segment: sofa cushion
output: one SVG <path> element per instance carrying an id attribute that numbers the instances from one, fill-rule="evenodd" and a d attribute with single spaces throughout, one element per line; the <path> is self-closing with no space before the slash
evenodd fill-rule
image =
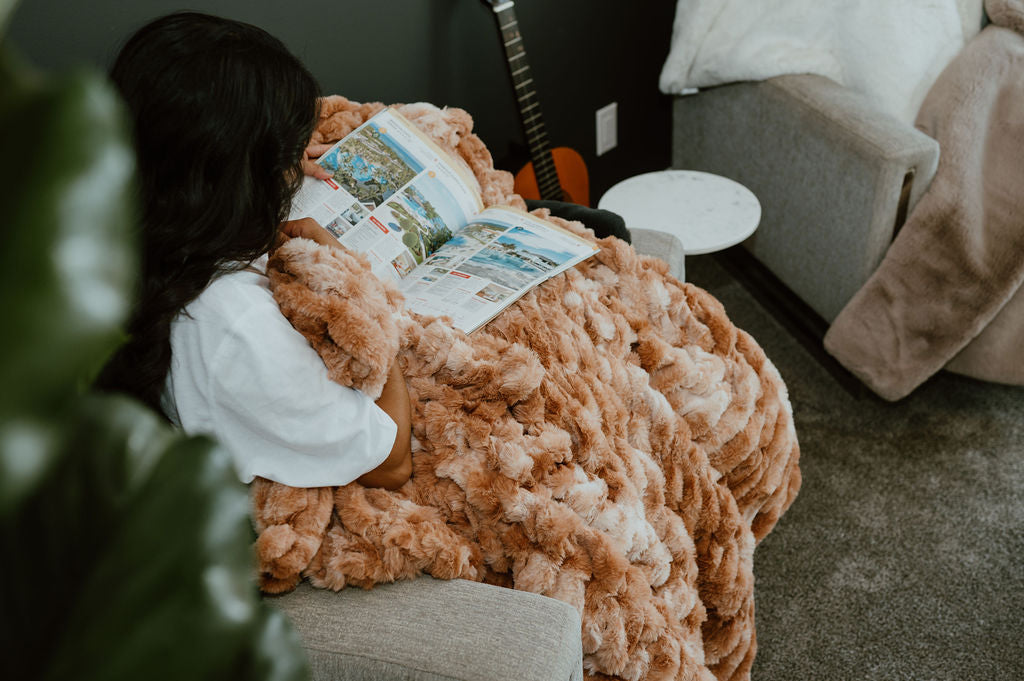
<path id="1" fill-rule="evenodd" d="M 582 675 L 581 619 L 576 609 L 565 603 L 541 595 L 462 580 L 439 580 L 427 576 L 380 586 L 370 590 L 347 588 L 339 592 L 314 588 L 304 583 L 287 595 L 264 598 L 287 614 L 304 641 L 315 681 L 401 679 L 424 681 L 460 679 L 581 681 Z"/>

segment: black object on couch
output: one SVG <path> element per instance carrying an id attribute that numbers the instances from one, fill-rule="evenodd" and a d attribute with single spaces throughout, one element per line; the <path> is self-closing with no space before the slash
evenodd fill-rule
<path id="1" fill-rule="evenodd" d="M 627 243 L 631 243 L 631 238 L 623 218 L 614 212 L 561 201 L 541 200 L 526 200 L 527 207 L 530 211 L 539 208 L 547 208 L 554 216 L 571 221 L 579 221 L 592 230 L 598 238 L 613 236 L 620 238 Z"/>

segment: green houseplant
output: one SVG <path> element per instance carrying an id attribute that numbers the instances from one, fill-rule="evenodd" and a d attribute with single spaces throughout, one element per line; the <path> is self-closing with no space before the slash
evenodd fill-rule
<path id="1" fill-rule="evenodd" d="M 303 650 L 287 619 L 260 601 L 252 574 L 252 537 L 246 488 L 234 477 L 227 454 L 212 440 L 182 436 L 140 404 L 124 397 L 93 395 L 85 386 L 120 339 L 136 274 L 132 194 L 133 158 L 119 101 L 103 76 L 86 70 L 54 79 L 32 72 L 5 48 L 0 49 L 0 186 L 4 241 L 0 251 L 0 303 L 6 315 L 0 337 L 0 544 L 6 570 L 0 590 L 0 631 L 6 652 L 0 664 L 2 678 L 89 679 L 299 679 L 308 676 Z M 11 9 L 0 3 L 0 33 Z"/>

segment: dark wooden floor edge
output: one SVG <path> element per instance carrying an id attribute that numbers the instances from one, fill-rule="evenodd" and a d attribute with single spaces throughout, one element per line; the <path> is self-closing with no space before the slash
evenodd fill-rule
<path id="1" fill-rule="evenodd" d="M 747 290 L 762 307 L 779 322 L 816 361 L 851 395 L 859 399 L 875 397 L 873 393 L 853 374 L 844 367 L 824 349 L 823 339 L 829 325 L 823 318 L 803 301 L 742 246 L 735 246 L 714 254 L 717 262 Z"/>

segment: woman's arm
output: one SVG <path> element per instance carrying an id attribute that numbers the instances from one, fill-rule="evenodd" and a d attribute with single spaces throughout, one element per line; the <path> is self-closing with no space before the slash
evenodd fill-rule
<path id="1" fill-rule="evenodd" d="M 411 477 L 412 470 L 411 453 L 411 404 L 404 378 L 396 360 L 391 367 L 388 379 L 376 404 L 394 420 L 398 427 L 395 441 L 389 456 L 380 466 L 358 478 L 357 482 L 370 487 L 382 487 L 388 489 L 397 489 Z"/>
<path id="2" fill-rule="evenodd" d="M 411 456 L 411 404 L 405 381 L 396 361 L 392 366 L 381 396 L 375 403 L 394 420 L 398 427 L 396 438 L 389 456 L 381 465 L 360 477 L 356 480 L 365 486 L 397 489 L 409 479 L 412 471 Z M 311 239 L 323 245 L 335 246 L 339 243 L 330 233 L 311 218 L 304 218 L 299 220 L 289 221 L 281 224 L 281 235 L 283 239 L 302 237 Z"/>

